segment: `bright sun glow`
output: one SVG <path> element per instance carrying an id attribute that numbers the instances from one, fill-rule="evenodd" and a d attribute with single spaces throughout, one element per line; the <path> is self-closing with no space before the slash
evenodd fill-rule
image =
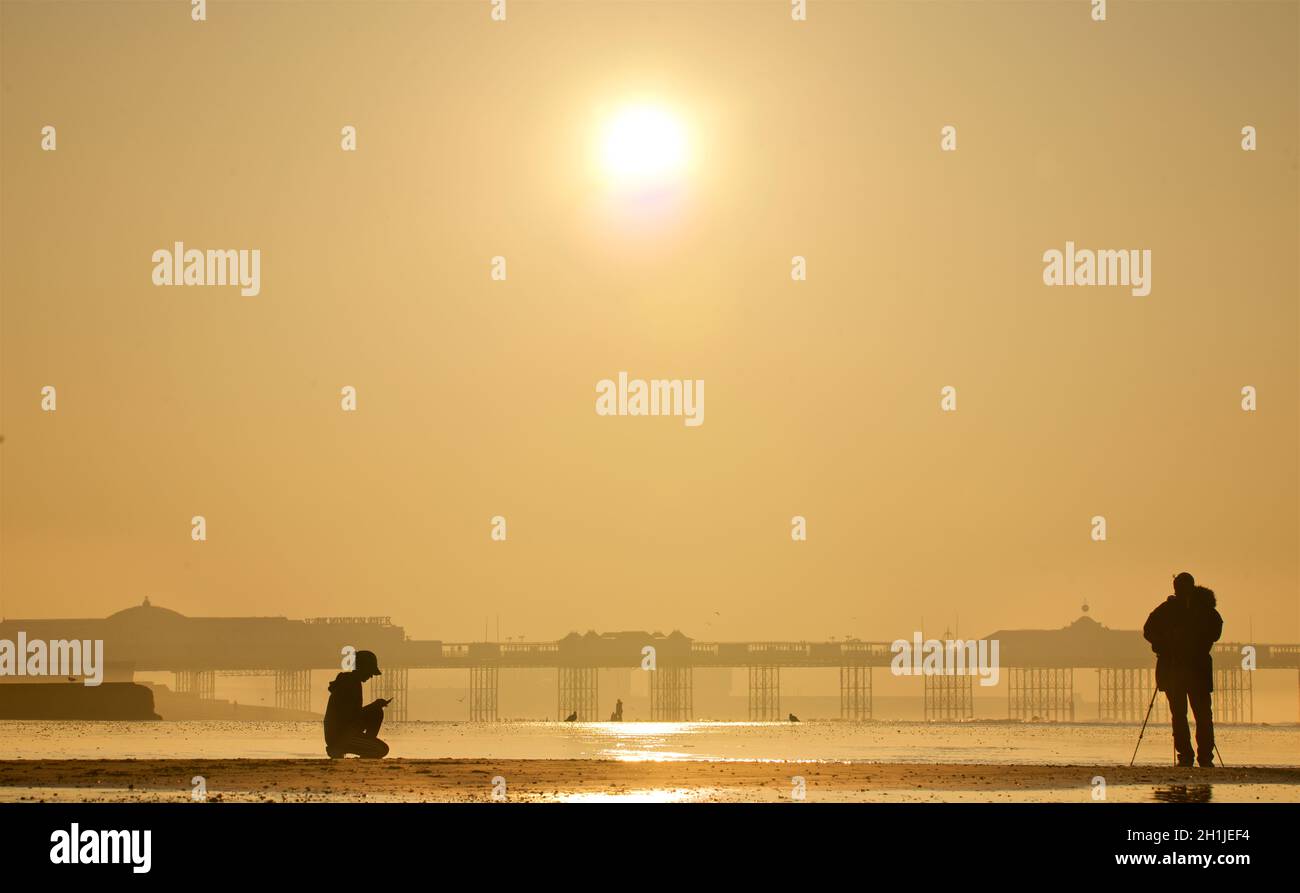
<path id="1" fill-rule="evenodd" d="M 687 152 L 685 128 L 675 116 L 658 106 L 638 105 L 621 109 L 605 126 L 602 148 L 602 161 L 605 172 L 615 182 L 622 185 L 649 185 L 671 179 L 685 167 Z"/>

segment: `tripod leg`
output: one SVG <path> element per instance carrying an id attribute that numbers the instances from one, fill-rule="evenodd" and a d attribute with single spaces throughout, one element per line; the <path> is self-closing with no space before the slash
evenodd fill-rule
<path id="1" fill-rule="evenodd" d="M 1160 689 L 1156 688 L 1153 692 L 1152 698 L 1142 725 L 1137 743 L 1135 745 L 1133 756 L 1130 761 L 1130 767 L 1132 767 L 1135 761 L 1137 753 L 1153 708 L 1156 697 Z"/>

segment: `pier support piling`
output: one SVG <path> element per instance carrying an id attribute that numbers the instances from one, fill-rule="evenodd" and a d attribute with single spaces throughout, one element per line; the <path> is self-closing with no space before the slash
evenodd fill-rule
<path id="1" fill-rule="evenodd" d="M 1098 696 L 1099 706 L 1099 720 L 1105 722 L 1143 722 L 1155 688 L 1154 668 L 1100 668 Z M 1167 722 L 1169 718 L 1167 700 L 1157 696 L 1150 720 L 1158 723 Z"/>
<path id="2" fill-rule="evenodd" d="M 840 666 L 840 692 L 841 720 L 860 721 L 872 719 L 872 667 L 860 664 Z"/>
<path id="3" fill-rule="evenodd" d="M 1212 703 L 1214 722 L 1232 724 L 1253 722 L 1253 672 L 1238 668 L 1214 668 L 1214 689 Z"/>
<path id="4" fill-rule="evenodd" d="M 935 674 L 923 676 L 924 688 L 924 718 L 928 721 L 959 721 L 973 719 L 973 676 L 966 674 Z"/>
<path id="5" fill-rule="evenodd" d="M 499 671 L 497 666 L 470 666 L 469 718 L 471 722 L 496 722 L 498 718 Z"/>
<path id="6" fill-rule="evenodd" d="M 382 675 L 373 678 L 366 683 L 369 688 L 367 703 L 379 698 L 392 698 L 393 702 L 386 708 L 385 721 L 406 721 L 408 714 L 408 668 L 399 667 L 384 669 Z"/>
<path id="7" fill-rule="evenodd" d="M 178 694 L 196 694 L 199 699 L 206 700 L 212 700 L 215 696 L 215 670 L 181 670 L 173 672 L 175 689 Z"/>
<path id="8" fill-rule="evenodd" d="M 311 669 L 275 671 L 275 703 L 278 708 L 309 712 L 311 703 Z"/>
<path id="9" fill-rule="evenodd" d="M 749 699 L 749 721 L 777 721 L 782 719 L 780 703 L 780 666 L 750 666 L 748 691 Z"/>
<path id="10" fill-rule="evenodd" d="M 598 670 L 594 667 L 562 667 L 558 667 L 557 718 L 562 721 L 575 712 L 578 722 L 596 722 L 601 720 L 598 711 Z"/>
<path id="11" fill-rule="evenodd" d="M 1009 701 L 1009 718 L 1027 721 L 1071 721 L 1075 719 L 1074 705 L 1073 668 L 1009 667 L 1008 671 Z"/>
<path id="12" fill-rule="evenodd" d="M 670 666 L 659 666 L 650 672 L 650 709 L 652 721 L 686 722 L 693 720 L 693 669 L 688 666 Z"/>

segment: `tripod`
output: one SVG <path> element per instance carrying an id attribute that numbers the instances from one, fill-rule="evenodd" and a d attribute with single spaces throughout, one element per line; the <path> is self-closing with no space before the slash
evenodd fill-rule
<path id="1" fill-rule="evenodd" d="M 1133 766 L 1153 708 L 1155 700 L 1159 692 L 1158 688 L 1153 691 L 1152 698 L 1147 710 L 1132 757 L 1130 761 L 1130 767 Z M 1218 758 L 1220 767 L 1227 766 L 1224 762 L 1218 747 L 1217 742 L 1214 742 L 1214 753 Z M 1175 755 L 1175 761 L 1177 761 L 1176 753 Z"/>

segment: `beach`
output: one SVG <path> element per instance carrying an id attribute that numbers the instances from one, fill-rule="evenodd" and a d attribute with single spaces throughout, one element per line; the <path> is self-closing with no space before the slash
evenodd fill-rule
<path id="1" fill-rule="evenodd" d="M 1030 801 L 1061 802 L 1199 800 L 1226 802 L 1300 802 L 1300 768 L 1274 767 L 1191 769 L 1105 765 L 1003 765 L 738 761 L 489 760 L 464 759 L 363 761 L 358 759 L 72 760 L 0 760 L 0 802 L 329 802 L 575 802 L 589 801 L 692 802 L 798 802 L 807 802 Z M 196 777 L 203 779 L 202 798 L 195 798 Z M 1104 779 L 1104 797 L 1095 797 L 1099 778 Z"/>
<path id="2" fill-rule="evenodd" d="M 1149 802 L 1180 800 L 1300 802 L 1300 726 L 1222 726 L 1217 740 L 1228 768 L 1174 769 L 1167 728 L 1147 728 L 1134 768 L 1127 767 L 1140 731 L 1137 725 L 900 722 L 688 723 L 413 722 L 385 724 L 382 735 L 393 749 L 388 760 L 325 759 L 320 724 L 305 722 L 259 723 L 187 721 L 183 722 L 13 722 L 0 724 L 0 801 L 191 802 L 199 786 L 207 802 L 491 802 L 644 801 L 695 802 L 776 802 L 803 799 L 807 802 Z"/>

